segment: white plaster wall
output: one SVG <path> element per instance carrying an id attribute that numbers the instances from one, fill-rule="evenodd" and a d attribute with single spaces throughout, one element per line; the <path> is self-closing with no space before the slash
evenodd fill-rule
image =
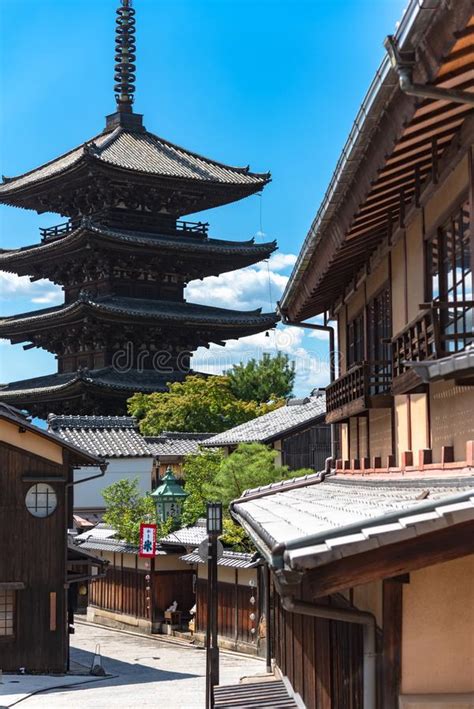
<path id="1" fill-rule="evenodd" d="M 74 489 L 74 509 L 91 508 L 96 509 L 105 507 L 102 495 L 102 490 L 111 484 L 123 479 L 129 479 L 138 478 L 140 491 L 143 493 L 151 491 L 152 475 L 154 457 L 134 458 L 125 458 L 109 459 L 105 476 L 80 484 L 75 484 Z M 83 467 L 76 470 L 74 476 L 75 483 L 81 479 L 100 472 L 98 468 Z"/>

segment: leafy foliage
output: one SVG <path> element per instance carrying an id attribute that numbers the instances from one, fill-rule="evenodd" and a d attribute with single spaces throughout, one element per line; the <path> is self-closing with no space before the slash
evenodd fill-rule
<path id="1" fill-rule="evenodd" d="M 290 473 L 287 466 L 276 466 L 275 463 L 278 452 L 260 443 L 244 443 L 239 445 L 233 453 L 223 459 L 212 484 L 208 486 L 208 492 L 210 499 L 220 500 L 227 508 L 231 501 L 241 496 L 245 490 L 266 485 L 289 477 Z"/>
<path id="2" fill-rule="evenodd" d="M 292 393 L 295 376 L 295 363 L 290 361 L 288 355 L 280 352 L 273 356 L 265 352 L 260 360 L 252 358 L 248 362 L 234 365 L 227 373 L 232 393 L 238 398 L 244 401 L 253 401 L 264 403 L 276 398 L 286 398 Z"/>
<path id="3" fill-rule="evenodd" d="M 104 521 L 117 531 L 119 538 L 135 545 L 139 544 L 140 522 L 158 523 L 158 539 L 172 531 L 175 521 L 171 517 L 162 524 L 157 519 L 155 502 L 149 494 L 142 495 L 138 486 L 138 478 L 132 479 L 122 479 L 112 484 L 103 490 L 102 495 L 106 504 L 106 511 L 104 515 Z"/>
<path id="4" fill-rule="evenodd" d="M 229 503 L 234 499 L 240 497 L 246 489 L 257 487 L 298 475 L 303 475 L 314 471 L 303 470 L 290 472 L 286 466 L 275 466 L 277 452 L 259 443 L 241 444 L 229 456 L 225 456 L 219 451 L 203 451 L 197 454 L 187 456 L 184 465 L 185 489 L 188 494 L 184 507 L 182 522 L 188 525 L 192 524 L 201 516 L 205 515 L 205 505 L 208 500 L 222 501 L 224 510 L 224 516 L 222 542 L 237 551 L 253 551 L 253 546 L 243 529 L 233 522 L 228 511 Z"/>
<path id="5" fill-rule="evenodd" d="M 188 375 L 184 381 L 171 383 L 168 392 L 147 394 L 136 394 L 129 399 L 128 406 L 130 414 L 140 419 L 140 429 L 143 435 L 156 435 L 165 430 L 196 432 L 221 432 L 252 419 L 282 405 L 283 401 L 276 401 L 269 404 L 258 403 L 250 400 L 240 400 L 231 390 L 229 377 L 225 376 L 204 377 L 196 375 Z"/>
<path id="6" fill-rule="evenodd" d="M 208 488 L 212 483 L 216 476 L 223 458 L 223 454 L 221 450 L 216 451 L 203 449 L 199 454 L 190 455 L 186 456 L 183 470 L 185 481 L 185 485 L 184 489 L 189 494 L 184 503 L 181 519 L 183 525 L 191 525 L 200 517 L 205 516 L 206 512 L 206 502 L 208 499 Z"/>

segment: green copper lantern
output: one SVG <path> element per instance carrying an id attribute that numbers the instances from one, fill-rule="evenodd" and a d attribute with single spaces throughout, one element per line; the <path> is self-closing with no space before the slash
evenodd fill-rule
<path id="1" fill-rule="evenodd" d="M 150 494 L 154 499 L 157 509 L 157 514 L 159 519 L 164 522 L 170 517 L 178 519 L 181 514 L 182 505 L 187 495 L 187 494 L 179 484 L 170 467 L 168 467 L 161 481 L 161 484 Z"/>

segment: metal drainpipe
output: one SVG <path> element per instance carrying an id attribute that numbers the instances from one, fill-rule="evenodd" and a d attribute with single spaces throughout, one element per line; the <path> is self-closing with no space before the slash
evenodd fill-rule
<path id="1" fill-rule="evenodd" d="M 363 709 L 376 709 L 376 624 L 375 617 L 369 612 L 337 608 L 329 606 L 319 605 L 303 601 L 296 601 L 293 597 L 281 596 L 281 604 L 286 611 L 293 613 L 325 619 L 357 624 L 363 626 Z"/>
<path id="2" fill-rule="evenodd" d="M 430 98 L 436 100 L 450 101 L 463 104 L 474 105 L 474 94 L 467 91 L 437 87 L 423 84 L 413 83 L 412 76 L 415 63 L 415 56 L 414 52 L 405 52 L 399 49 L 393 35 L 388 35 L 384 41 L 384 45 L 388 53 L 392 67 L 398 73 L 400 89 L 406 94 L 424 98 Z"/>
<path id="3" fill-rule="evenodd" d="M 336 369 L 335 364 L 335 340 L 334 327 L 329 325 L 322 325 L 318 324 L 297 322 L 290 320 L 286 314 L 280 309 L 278 303 L 278 309 L 282 318 L 283 324 L 294 327 L 318 331 L 327 332 L 329 336 L 330 376 L 330 381 L 332 384 L 335 380 Z M 331 436 L 331 455 L 335 466 L 336 454 L 336 424 L 330 424 Z"/>

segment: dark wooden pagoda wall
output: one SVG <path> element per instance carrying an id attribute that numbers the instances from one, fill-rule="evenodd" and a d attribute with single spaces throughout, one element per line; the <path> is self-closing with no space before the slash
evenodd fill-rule
<path id="1" fill-rule="evenodd" d="M 16 621 L 14 638 L 0 638 L 0 667 L 5 671 L 17 671 L 20 666 L 26 667 L 27 671 L 42 672 L 65 672 L 67 659 L 66 600 L 65 584 L 67 537 L 67 511 L 65 483 L 59 481 L 66 476 L 66 466 L 59 465 L 0 442 L 0 582 L 24 582 L 25 589 L 16 591 Z M 47 518 L 35 518 L 28 511 L 24 501 L 31 482 L 22 482 L 22 475 L 29 475 L 58 477 L 58 482 L 49 483 L 56 491 L 58 502 L 56 510 Z M 52 598 L 55 607 L 56 623 L 52 622 L 51 606 Z"/>

